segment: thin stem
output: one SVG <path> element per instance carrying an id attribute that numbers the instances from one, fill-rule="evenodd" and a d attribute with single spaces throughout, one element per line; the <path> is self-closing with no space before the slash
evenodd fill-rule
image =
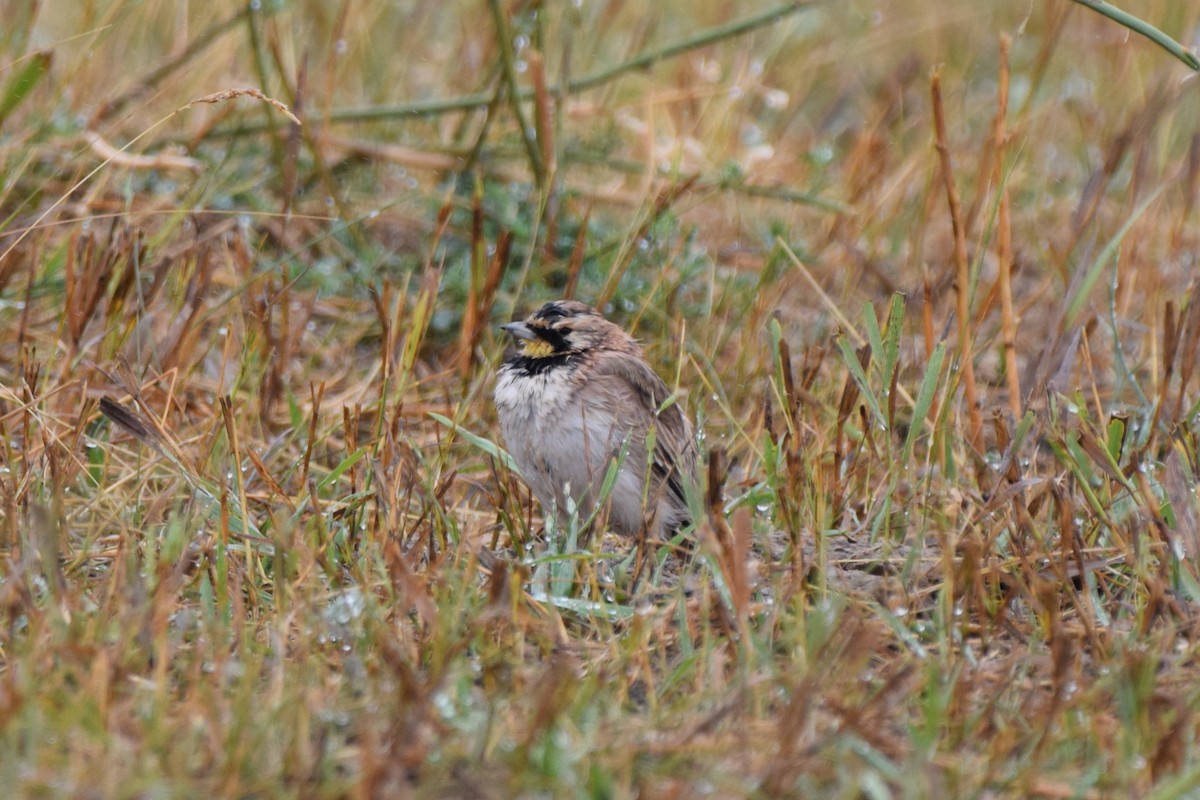
<path id="1" fill-rule="evenodd" d="M 1102 0 L 1073 0 L 1076 2 L 1147 38 L 1181 61 L 1193 70 L 1200 71 L 1200 59 L 1190 50 L 1154 26 Z"/>
<path id="2" fill-rule="evenodd" d="M 956 312 L 958 317 L 960 362 L 969 423 L 970 444 L 978 450 L 981 444 L 982 422 L 978 403 L 973 364 L 972 339 L 970 323 L 970 286 L 968 253 L 959 197 L 954 181 L 953 168 L 947 140 L 945 120 L 940 85 L 940 71 L 935 71 L 931 83 L 931 88 L 936 140 L 935 145 L 940 158 L 941 169 L 947 196 L 954 237 L 955 280 L 954 285 L 957 301 Z"/>
<path id="3" fill-rule="evenodd" d="M 994 181 L 1000 192 L 998 215 L 997 247 L 999 266 L 1000 295 L 1002 311 L 1002 335 L 1005 372 L 1009 395 L 1009 406 L 1015 420 L 1019 420 L 1021 416 L 1021 396 L 1016 347 L 1016 323 L 1012 299 L 1011 273 L 1013 260 L 1012 247 L 1010 198 L 1003 168 L 1007 139 L 1006 121 L 1010 78 L 1009 66 L 1010 38 L 1005 34 L 1000 40 L 1000 76 L 998 94 L 998 104 L 994 136 L 995 157 L 994 162 Z"/>
<path id="4" fill-rule="evenodd" d="M 512 45 L 512 35 L 499 0 L 488 0 L 496 29 L 497 40 L 499 44 L 504 80 L 508 88 L 508 94 L 512 108 L 520 130 L 520 134 L 526 150 L 530 166 L 539 187 L 544 185 L 546 170 L 538 144 L 526 118 L 521 101 L 522 93 L 518 85 L 515 63 L 515 56 Z"/>
<path id="5" fill-rule="evenodd" d="M 599 87 L 633 70 L 645 69 L 658 62 L 719 41 L 737 36 L 778 21 L 815 4 L 821 0 L 795 0 L 767 9 L 759 14 L 706 30 L 658 49 L 644 52 L 621 64 L 551 87 L 551 93 L 557 96 L 564 96 Z M 454 98 L 418 101 L 394 105 L 339 109 L 330 111 L 326 123 L 357 123 L 411 117 L 437 116 L 485 107 L 493 100 L 494 92 L 468 94 Z M 262 125 L 247 125 L 226 131 L 216 131 L 214 135 L 237 135 L 260 132 Z M 518 89 L 512 86 L 516 98 L 522 101 L 533 98 L 533 89 Z"/>

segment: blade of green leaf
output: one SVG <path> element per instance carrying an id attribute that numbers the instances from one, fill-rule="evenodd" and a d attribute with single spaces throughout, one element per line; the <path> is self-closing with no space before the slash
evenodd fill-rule
<path id="1" fill-rule="evenodd" d="M 357 463 L 366 453 L 368 448 L 364 446 L 359 448 L 341 462 L 326 476 L 318 483 L 318 489 L 324 489 L 333 483 L 343 474 Z"/>
<path id="2" fill-rule="evenodd" d="M 429 416 L 462 436 L 466 441 L 490 456 L 496 459 L 508 469 L 519 472 L 514 460 L 505 450 L 493 442 L 469 431 L 446 417 L 434 412 L 429 412 Z"/>
<path id="3" fill-rule="evenodd" d="M 945 354 L 945 343 L 938 343 L 928 363 L 924 377 L 914 405 L 912 421 L 909 427 L 904 446 L 905 459 L 907 460 L 917 437 L 922 429 L 926 418 L 932 405 L 933 399 L 941 377 L 941 372 Z"/>
<path id="4" fill-rule="evenodd" d="M 1078 3 L 1145 37 L 1164 49 L 1192 69 L 1200 72 L 1200 59 L 1191 51 L 1156 27 L 1129 13 L 1102 0 L 1074 0 Z"/>
<path id="5" fill-rule="evenodd" d="M 11 112 L 27 98 L 36 84 L 48 74 L 52 61 L 52 51 L 44 50 L 33 53 L 26 64 L 16 73 L 11 77 L 0 97 L 0 125 L 2 125 Z"/>
<path id="6" fill-rule="evenodd" d="M 869 405 L 878 423 L 886 429 L 887 421 L 879 405 L 875 394 L 870 386 L 864 371 L 852 346 L 844 335 L 839 335 L 836 341 L 848 368 L 855 381 L 859 386 L 863 396 Z"/>

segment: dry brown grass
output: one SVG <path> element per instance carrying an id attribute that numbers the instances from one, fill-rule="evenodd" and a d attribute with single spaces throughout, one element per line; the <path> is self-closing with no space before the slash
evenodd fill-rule
<path id="1" fill-rule="evenodd" d="M 16 795 L 587 796 L 1191 796 L 1200 780 L 1197 754 L 1198 357 L 1200 305 L 1194 302 L 1200 143 L 1196 81 L 1177 60 L 1071 2 L 980 8 L 913 1 L 819 5 L 739 33 L 722 3 L 484 3 L 294 2 L 286 6 L 100 1 L 13 4 L 1 35 L 0 160 L 0 782 Z M 489 378 L 504 346 L 495 324 L 553 295 L 603 302 L 638 335 L 703 429 L 710 479 L 691 560 L 608 540 L 579 551 L 574 531 L 551 533 L 497 446 Z M 1200 7 L 1150 0 L 1128 9 L 1186 41 L 1200 29 Z M 641 53 L 659 54 L 646 69 L 623 69 Z"/>

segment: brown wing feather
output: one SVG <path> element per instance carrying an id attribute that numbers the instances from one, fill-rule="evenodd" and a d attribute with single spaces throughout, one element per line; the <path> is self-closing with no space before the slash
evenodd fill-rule
<path id="1" fill-rule="evenodd" d="M 665 480 L 668 490 L 682 506 L 687 505 L 683 481 L 695 482 L 697 455 L 690 422 L 677 402 L 659 410 L 672 393 L 658 375 L 640 358 L 623 357 L 601 358 L 597 360 L 593 380 L 602 381 L 606 379 L 615 381 L 635 396 L 636 402 L 621 404 L 624 409 L 639 409 L 638 414 L 643 414 L 642 409 L 653 409 L 650 414 L 630 425 L 648 428 L 652 422 L 655 428 L 655 450 L 650 473 L 659 480 Z"/>

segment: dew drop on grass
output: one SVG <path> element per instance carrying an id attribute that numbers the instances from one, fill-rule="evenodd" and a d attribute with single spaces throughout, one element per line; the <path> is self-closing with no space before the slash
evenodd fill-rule
<path id="1" fill-rule="evenodd" d="M 831 162 L 834 157 L 834 152 L 832 147 L 828 145 L 822 145 L 809 150 L 809 156 L 812 161 L 819 165 L 825 165 Z"/>
<path id="2" fill-rule="evenodd" d="M 443 717 L 448 718 L 455 716 L 455 709 L 454 704 L 448 693 L 444 691 L 436 691 L 433 696 L 433 704 L 438 711 Z"/>
<path id="3" fill-rule="evenodd" d="M 767 107 L 772 110 L 781 110 L 787 107 L 790 97 L 788 93 L 782 90 L 776 89 L 770 89 L 765 92 L 764 97 L 764 101 Z"/>
<path id="4" fill-rule="evenodd" d="M 325 611 L 325 621 L 341 625 L 346 625 L 363 614 L 365 607 L 365 599 L 362 592 L 357 588 L 350 588 L 334 596 Z"/>
<path id="5" fill-rule="evenodd" d="M 380 215 L 380 211 L 377 209 L 373 209 L 368 212 L 367 217 L 369 219 L 376 219 Z"/>
<path id="6" fill-rule="evenodd" d="M 340 56 L 346 54 L 349 48 L 346 39 L 340 38 L 335 42 L 334 49 L 335 54 Z"/>
<path id="7" fill-rule="evenodd" d="M 752 146 L 760 144 L 765 140 L 765 134 L 759 126 L 751 124 L 744 124 L 740 131 L 740 135 L 741 143 L 746 146 Z"/>

